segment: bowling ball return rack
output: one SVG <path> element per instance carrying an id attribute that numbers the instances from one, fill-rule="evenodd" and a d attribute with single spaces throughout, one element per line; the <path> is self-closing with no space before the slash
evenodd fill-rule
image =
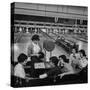
<path id="1" fill-rule="evenodd" d="M 76 44 L 76 42 L 68 40 L 63 37 L 60 38 L 57 38 L 55 41 L 55 43 L 59 46 L 61 46 L 64 50 L 70 54 L 72 51 L 72 49 L 73 47 L 77 49 L 77 51 L 79 46 Z"/>

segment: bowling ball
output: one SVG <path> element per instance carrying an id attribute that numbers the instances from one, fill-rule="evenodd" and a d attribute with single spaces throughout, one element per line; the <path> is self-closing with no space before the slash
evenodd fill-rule
<path id="1" fill-rule="evenodd" d="M 55 43 L 54 42 L 49 40 L 45 40 L 43 43 L 43 48 L 50 52 L 54 50 L 55 46 Z"/>

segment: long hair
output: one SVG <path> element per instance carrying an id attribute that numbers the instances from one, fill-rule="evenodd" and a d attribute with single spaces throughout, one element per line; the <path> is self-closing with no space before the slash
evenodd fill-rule
<path id="1" fill-rule="evenodd" d="M 85 50 L 83 50 L 82 48 L 79 52 L 83 54 L 83 56 L 87 57 L 86 56 Z"/>

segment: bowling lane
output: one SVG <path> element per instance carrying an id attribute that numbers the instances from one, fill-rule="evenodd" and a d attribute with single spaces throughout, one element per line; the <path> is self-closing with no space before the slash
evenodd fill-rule
<path id="1" fill-rule="evenodd" d="M 66 38 L 77 43 L 79 46 L 79 50 L 82 49 L 84 49 L 88 57 L 88 42 L 81 41 L 77 35 L 67 35 L 69 34 L 63 36 L 67 37 Z M 77 38 L 78 38 L 78 39 L 77 40 Z"/>
<path id="2" fill-rule="evenodd" d="M 59 36 L 64 36 L 66 40 L 67 38 L 68 40 L 76 42 L 79 46 L 79 50 L 82 49 L 84 49 L 86 51 L 87 57 L 88 55 L 88 43 L 86 39 L 80 37 L 80 34 L 79 36 L 74 34 L 70 35 L 72 34 L 56 34 Z M 57 38 L 55 37 L 54 37 L 55 39 Z M 86 36 L 85 38 L 87 38 Z M 52 33 L 52 35 L 53 35 L 53 34 Z"/>
<path id="3" fill-rule="evenodd" d="M 76 42 L 79 46 L 79 50 L 82 49 L 84 49 L 88 57 L 88 44 L 87 40 L 86 40 L 82 38 L 79 37 L 81 36 L 76 35 L 64 34 L 55 34 L 51 33 L 48 35 L 52 36 L 56 41 L 57 37 L 55 36 L 64 36 L 66 40 L 67 38 L 68 40 Z M 58 48 L 59 51 L 60 49 L 61 48 L 62 52 L 63 52 L 68 56 L 68 54 L 66 54 L 67 53 L 63 50 L 62 49 L 61 47 L 60 47 L 56 46 L 57 48 L 56 49 Z M 58 50 L 56 50 L 56 51 L 57 51 Z"/>
<path id="4" fill-rule="evenodd" d="M 26 34 L 22 35 L 23 36 L 18 39 L 18 42 L 15 43 L 14 46 L 14 61 L 17 61 L 17 58 L 20 53 L 24 53 L 27 54 L 27 48 L 29 44 L 31 41 L 31 36 L 33 36 L 29 34 L 28 36 L 27 34 L 25 35 Z M 68 57 L 68 54 L 64 51 L 62 47 L 55 45 L 55 48 L 52 53 L 53 56 L 58 56 L 64 54 L 66 54 Z M 40 35 L 40 42 L 43 47 L 43 41 L 46 40 L 52 40 L 52 39 L 45 35 Z M 47 53 L 47 58 L 51 57 L 50 56 L 48 52 Z"/>

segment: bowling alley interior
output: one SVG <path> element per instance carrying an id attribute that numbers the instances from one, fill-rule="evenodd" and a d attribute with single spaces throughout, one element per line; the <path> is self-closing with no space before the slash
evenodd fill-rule
<path id="1" fill-rule="evenodd" d="M 24 87 L 41 86 L 56 85 L 75 84 L 79 84 L 88 83 L 88 7 L 82 6 L 62 5 L 47 4 L 31 3 L 15 2 L 11 4 L 11 86 L 14 87 Z"/>

